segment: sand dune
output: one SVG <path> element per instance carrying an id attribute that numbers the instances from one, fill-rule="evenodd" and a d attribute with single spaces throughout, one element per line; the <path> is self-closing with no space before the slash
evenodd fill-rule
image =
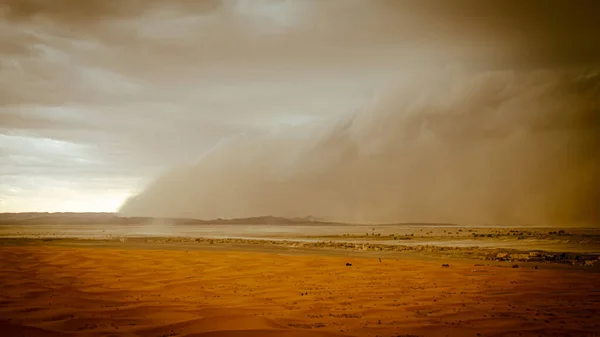
<path id="1" fill-rule="evenodd" d="M 5 246 L 0 248 L 0 330 L 3 336 L 284 336 L 551 336 L 597 336 L 600 326 L 595 315 L 600 307 L 600 273 L 574 270 L 538 269 L 477 266 L 467 261 L 385 259 L 320 256 L 295 256 L 260 253 L 134 249 Z M 450 263 L 450 268 L 442 268 L 440 263 Z"/>

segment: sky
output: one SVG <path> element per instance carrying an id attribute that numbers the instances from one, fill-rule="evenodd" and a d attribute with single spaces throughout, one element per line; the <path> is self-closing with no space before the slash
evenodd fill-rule
<path id="1" fill-rule="evenodd" d="M 0 212 L 45 211 L 119 211 L 131 215 L 214 218 L 266 215 L 327 217 L 356 222 L 432 221 L 443 222 L 595 223 L 600 217 L 595 205 L 599 201 L 598 156 L 600 35 L 597 31 L 600 3 L 596 1 L 354 0 L 51 0 L 0 0 Z"/>

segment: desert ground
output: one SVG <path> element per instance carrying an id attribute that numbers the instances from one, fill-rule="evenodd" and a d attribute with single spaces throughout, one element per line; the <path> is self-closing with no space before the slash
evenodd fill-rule
<path id="1" fill-rule="evenodd" d="M 412 254 L 304 249 L 294 250 L 251 244 L 252 248 L 239 245 L 199 244 L 195 245 L 150 243 L 139 244 L 116 241 L 72 240 L 45 241 L 37 239 L 4 240 L 0 249 L 0 329 L 4 336 L 346 336 L 597 336 L 600 329 L 597 313 L 600 308 L 600 275 L 596 270 L 545 264 L 536 269 L 522 264 L 518 269 L 509 264 L 479 263 L 467 259 L 430 257 Z"/>
<path id="2" fill-rule="evenodd" d="M 599 234 L 596 228 L 527 228 L 434 226 L 418 225 L 377 226 L 306 224 L 167 225 L 155 223 L 151 225 L 2 223 L 0 227 L 0 329 L 2 336 L 189 336 L 495 336 L 600 336 L 600 300 Z"/>

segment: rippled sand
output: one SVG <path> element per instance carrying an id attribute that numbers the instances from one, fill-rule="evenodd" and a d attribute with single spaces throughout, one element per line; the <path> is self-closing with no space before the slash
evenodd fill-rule
<path id="1" fill-rule="evenodd" d="M 271 253 L 232 251 L 135 249 L 126 246 L 112 247 L 2 246 L 0 250 L 0 328 L 3 336 L 340 336 L 394 336 L 410 334 L 421 336 L 597 336 L 600 326 L 596 316 L 600 308 L 600 273 L 586 271 L 477 266 L 467 261 L 457 261 L 408 259 L 349 257 L 317 255 L 296 256 Z M 442 268 L 441 263 L 450 263 L 450 267 Z"/>

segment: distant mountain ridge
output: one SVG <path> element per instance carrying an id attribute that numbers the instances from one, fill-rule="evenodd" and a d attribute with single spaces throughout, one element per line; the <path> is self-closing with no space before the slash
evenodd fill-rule
<path id="1" fill-rule="evenodd" d="M 39 224 L 91 224 L 121 224 L 125 225 L 132 224 L 145 224 L 160 221 L 169 224 L 189 225 L 198 224 L 265 224 L 282 225 L 305 224 L 309 223 L 320 224 L 336 224 L 335 222 L 327 221 L 313 216 L 289 218 L 283 217 L 266 216 L 242 218 L 205 220 L 199 219 L 171 218 L 131 217 L 125 217 L 121 216 L 116 213 L 75 213 L 67 212 L 47 213 L 30 212 L 26 213 L 0 213 L 0 225 L 14 224 L 16 225 Z"/>

